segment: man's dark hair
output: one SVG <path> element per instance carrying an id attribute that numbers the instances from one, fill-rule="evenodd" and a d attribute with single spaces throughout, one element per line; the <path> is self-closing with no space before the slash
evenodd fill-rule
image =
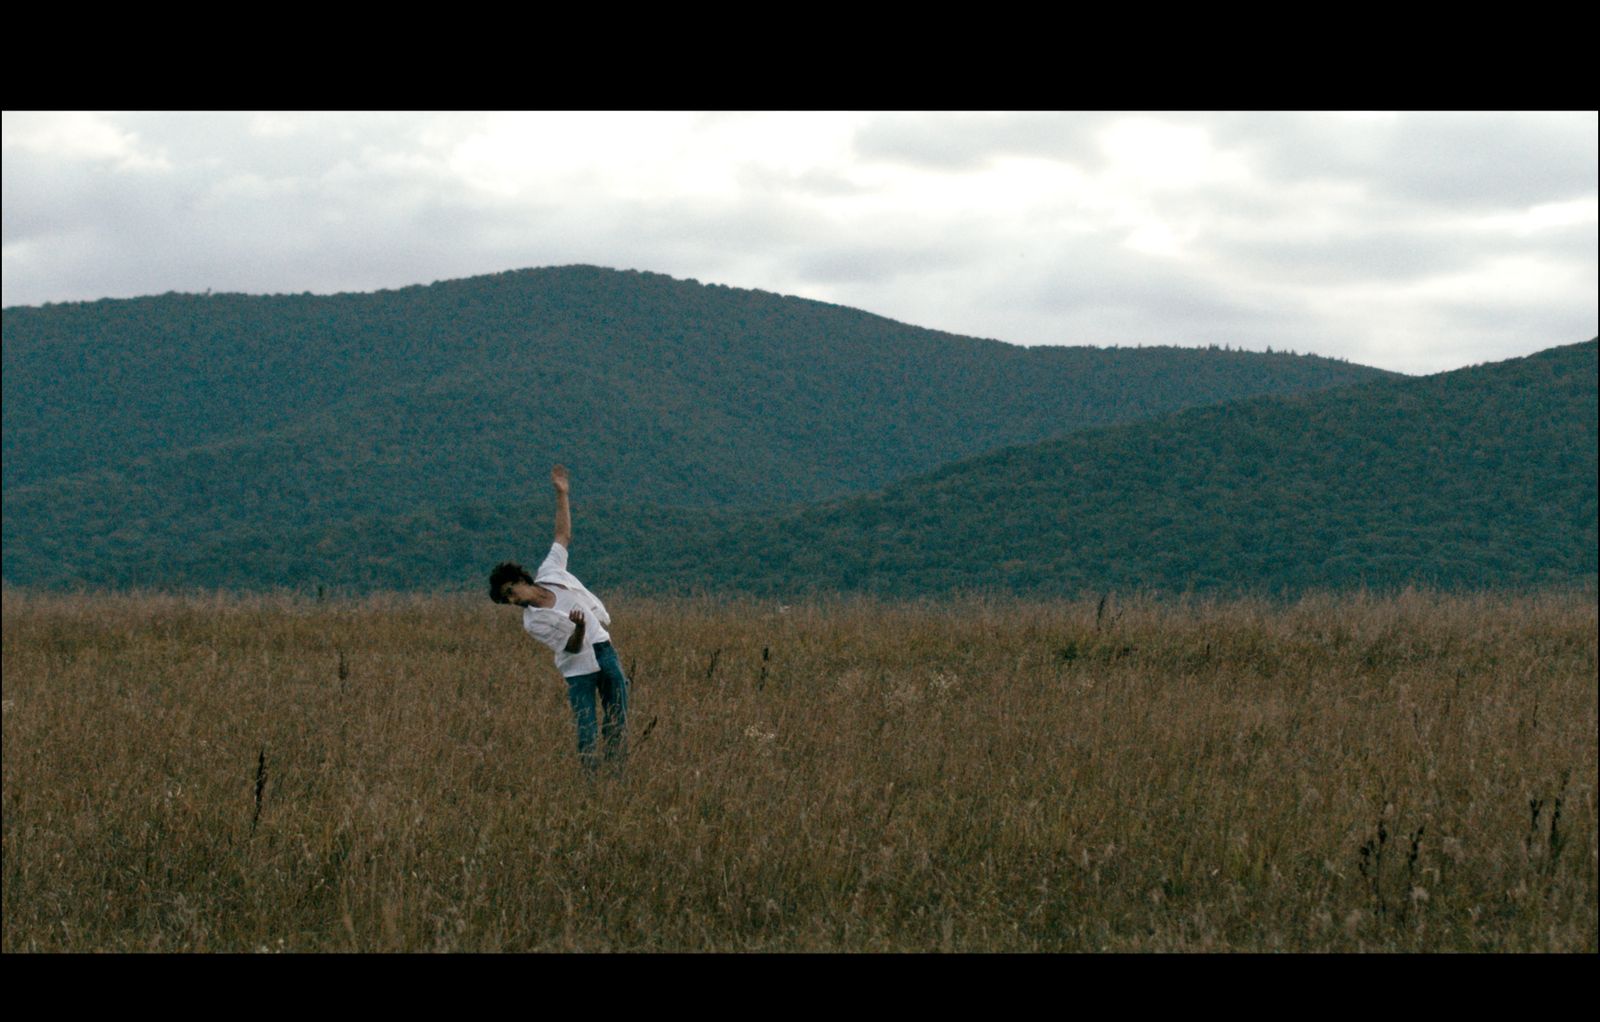
<path id="1" fill-rule="evenodd" d="M 519 582 L 533 583 L 533 579 L 523 567 L 513 562 L 503 562 L 493 569 L 489 580 L 490 598 L 497 603 L 509 603 L 500 590 L 508 583 Z"/>

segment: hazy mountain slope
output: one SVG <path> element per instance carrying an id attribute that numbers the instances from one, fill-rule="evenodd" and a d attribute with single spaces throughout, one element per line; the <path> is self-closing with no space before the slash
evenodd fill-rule
<path id="1" fill-rule="evenodd" d="M 562 459 L 581 472 L 586 497 L 625 504 L 768 506 L 812 501 L 861 491 L 994 447 L 1250 394 L 1300 391 L 1392 375 L 1331 360 L 1293 355 L 1174 349 L 1023 348 L 916 328 L 839 306 L 640 273 L 569 267 L 515 272 L 361 296 L 182 296 L 4 310 L 5 578 L 14 584 L 58 584 L 88 577 L 180 582 L 168 569 L 205 549 L 245 552 L 244 535 L 288 537 L 347 532 L 363 520 L 451 516 L 449 509 L 536 494 L 547 464 Z"/>
<path id="2" fill-rule="evenodd" d="M 1380 382 L 1287 399 L 1257 398 L 994 452 L 870 494 L 782 514 L 655 507 L 591 498 L 576 479 L 574 563 L 594 586 L 674 591 L 713 590 L 788 596 L 819 589 L 920 597 L 968 587 L 1060 596 L 1114 590 L 1289 593 L 1310 588 L 1481 587 L 1595 584 L 1597 570 L 1597 343 L 1592 342 L 1427 378 Z M 360 516 L 314 530 L 243 529 L 173 551 L 160 577 L 192 583 L 478 590 L 498 559 L 538 560 L 550 540 L 549 504 L 542 480 L 533 481 L 526 503 L 488 503 L 471 499 L 402 516 Z"/>
<path id="3" fill-rule="evenodd" d="M 592 464 L 590 485 L 611 496 L 687 504 L 804 501 L 851 492 L 995 446 L 1233 397 L 1331 386 L 1382 375 L 1378 370 L 1323 359 L 1181 349 L 1030 349 L 925 330 L 838 306 L 639 273 L 570 267 L 509 273 L 372 294 L 329 296 L 171 296 L 4 311 L 5 485 L 31 484 L 224 441 L 269 445 L 302 436 L 348 466 L 361 457 L 399 456 L 448 477 L 417 473 L 417 497 L 454 485 L 478 485 L 493 471 L 519 472 L 534 445 Z M 674 467 L 694 470 L 684 479 L 663 476 Z"/>
<path id="4" fill-rule="evenodd" d="M 1430 585 L 1468 587 L 1593 584 L 1597 571 L 1597 343 L 1592 341 L 1522 358 L 1419 379 L 1385 381 L 1312 395 L 1242 401 L 988 454 L 875 493 L 767 521 L 730 522 L 703 544 L 692 537 L 596 547 L 596 573 L 665 588 L 730 588 L 762 593 L 793 593 L 810 587 L 913 596 L 962 586 L 1064 594 L 1107 589 L 1294 591 L 1321 587 Z"/>

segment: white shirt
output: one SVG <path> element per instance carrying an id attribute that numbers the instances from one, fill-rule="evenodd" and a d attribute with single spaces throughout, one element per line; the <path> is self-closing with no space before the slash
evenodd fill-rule
<path id="1" fill-rule="evenodd" d="M 568 552 L 560 543 L 553 543 L 550 552 L 535 574 L 535 583 L 549 590 L 556 599 L 550 608 L 524 607 L 523 628 L 535 639 L 553 649 L 557 669 L 565 678 L 593 673 L 600 670 L 592 645 L 611 639 L 607 627 L 611 622 L 609 614 L 601 601 L 567 570 Z M 575 607 L 584 613 L 585 633 L 583 644 L 577 653 L 567 653 L 565 647 L 577 626 L 568 616 Z"/>

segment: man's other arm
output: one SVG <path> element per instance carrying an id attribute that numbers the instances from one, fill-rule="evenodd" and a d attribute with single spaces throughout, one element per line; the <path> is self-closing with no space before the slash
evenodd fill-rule
<path id="1" fill-rule="evenodd" d="M 564 548 L 570 549 L 571 537 L 571 520 L 569 502 L 569 480 L 566 468 L 561 465 L 555 465 L 551 474 L 556 493 L 555 531 L 554 540 Z"/>
<path id="2" fill-rule="evenodd" d="M 569 619 L 574 622 L 576 626 L 565 647 L 565 652 L 573 654 L 577 653 L 582 649 L 586 626 L 585 619 L 582 610 L 574 609 L 569 613 Z"/>

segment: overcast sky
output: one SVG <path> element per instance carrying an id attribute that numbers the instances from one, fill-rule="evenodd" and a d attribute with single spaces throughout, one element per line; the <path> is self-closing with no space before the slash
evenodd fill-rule
<path id="1" fill-rule="evenodd" d="M 237 113 L 4 113 L 3 122 L 3 304 L 7 306 L 211 289 L 252 293 L 366 291 L 527 267 L 582 263 L 641 270 L 834 302 L 931 328 L 1025 344 L 1213 344 L 1306 351 L 1412 373 L 1440 371 L 1588 339 L 1600 331 L 1597 295 L 1597 123 L 1588 113 Z"/>

